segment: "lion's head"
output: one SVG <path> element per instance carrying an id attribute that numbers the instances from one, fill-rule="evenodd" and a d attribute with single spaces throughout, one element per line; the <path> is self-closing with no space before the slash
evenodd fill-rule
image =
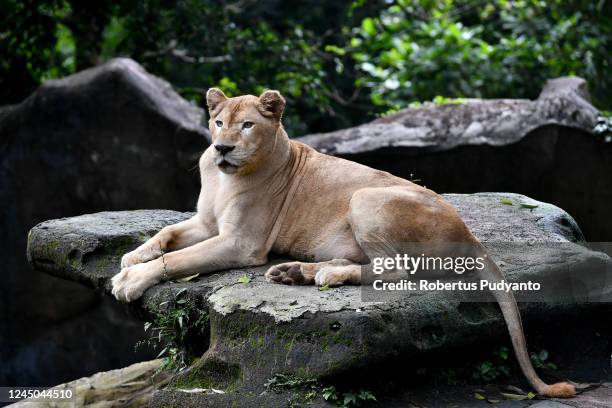
<path id="1" fill-rule="evenodd" d="M 249 174 L 259 167 L 274 150 L 278 130 L 282 127 L 281 120 L 285 105 L 285 100 L 278 91 L 268 90 L 258 97 L 250 95 L 228 98 L 219 88 L 212 88 L 207 91 L 206 97 L 210 115 L 209 128 L 211 132 L 215 163 L 221 171 L 227 174 Z"/>

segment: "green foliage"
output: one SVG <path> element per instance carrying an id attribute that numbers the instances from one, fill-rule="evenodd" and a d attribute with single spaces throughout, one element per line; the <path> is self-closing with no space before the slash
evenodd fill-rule
<path id="1" fill-rule="evenodd" d="M 194 357 L 189 354 L 186 346 L 189 336 L 204 334 L 208 326 L 208 315 L 206 311 L 199 307 L 192 301 L 184 298 L 185 288 L 176 293 L 173 304 L 165 311 L 160 311 L 155 313 L 152 320 L 144 324 L 145 332 L 149 332 L 152 336 L 145 342 L 161 349 L 157 358 L 164 357 L 164 362 L 160 370 L 171 369 L 180 371 L 186 368 Z"/>
<path id="2" fill-rule="evenodd" d="M 367 401 L 375 401 L 377 400 L 373 393 L 369 391 L 361 389 L 357 391 L 338 392 L 334 386 L 330 386 L 322 389 L 322 397 L 327 401 L 341 407 L 356 407 Z"/>
<path id="3" fill-rule="evenodd" d="M 342 392 L 338 391 L 334 385 L 327 386 L 323 385 L 318 379 L 310 377 L 304 377 L 279 373 L 267 381 L 265 385 L 266 389 L 278 392 L 285 390 L 292 390 L 302 392 L 306 401 L 311 401 L 319 396 L 331 403 L 340 407 L 357 407 L 368 401 L 376 401 L 376 397 L 371 391 L 360 389 L 358 391 L 350 390 Z"/>
<path id="4" fill-rule="evenodd" d="M 450 386 L 454 386 L 460 384 L 463 380 L 462 376 L 463 376 L 462 370 L 458 369 L 450 368 L 442 368 L 438 372 L 434 374 L 434 382 L 439 383 L 445 384 Z"/>
<path id="5" fill-rule="evenodd" d="M 304 377 L 279 373 L 276 374 L 264 384 L 266 389 L 270 389 L 276 391 L 281 391 L 284 389 L 301 389 L 308 388 L 306 389 L 318 388 L 319 383 L 316 378 L 308 377 Z"/>
<path id="6" fill-rule="evenodd" d="M 508 351 L 507 347 L 503 346 L 498 350 L 493 352 L 492 358 L 476 365 L 472 373 L 473 379 L 486 382 L 492 382 L 498 380 L 503 377 L 508 377 L 510 373 L 510 368 L 508 364 Z"/>
<path id="7" fill-rule="evenodd" d="M 66 50 L 65 46 L 58 51 L 58 37 L 62 38 L 62 43 L 67 44 L 66 31 L 60 28 L 58 22 L 66 13 L 67 9 L 61 1 L 44 1 L 37 4 L 12 0 L 5 0 L 0 3 L 0 104 L 18 101 L 34 90 L 38 83 L 45 78 L 60 76 L 70 72 L 65 69 L 66 62 L 61 52 Z"/>
<path id="8" fill-rule="evenodd" d="M 247 284 L 251 281 L 251 278 L 246 274 L 245 274 L 238 278 L 238 283 Z"/>
<path id="9" fill-rule="evenodd" d="M 304 403 L 308 405 L 319 395 L 321 386 L 317 378 L 300 376 L 277 373 L 264 384 L 264 387 L 268 390 L 279 393 L 285 390 L 289 390 L 294 391 L 294 395 L 289 400 L 289 407 L 299 407 Z"/>
<path id="10" fill-rule="evenodd" d="M 606 143 L 612 142 L 612 112 L 602 111 L 597 119 L 597 123 L 593 130 L 593 133 L 602 139 Z"/>
<path id="11" fill-rule="evenodd" d="M 284 123 L 292 136 L 347 127 L 426 101 L 436 103 L 463 103 L 463 97 L 536 97 L 546 79 L 563 75 L 578 75 L 587 78 L 596 105 L 606 109 L 612 108 L 612 78 L 609 74 L 612 24 L 609 0 L 580 1 L 574 0 L 501 0 L 493 3 L 476 0 L 341 0 L 330 2 L 311 0 L 284 1 L 280 0 L 220 2 L 209 0 L 186 0 L 178 2 L 155 0 L 112 2 L 107 0 L 85 3 L 70 0 L 0 1 L 0 40 L 0 104 L 18 102 L 44 80 L 59 77 L 117 56 L 129 56 L 141 63 L 151 72 L 166 78 L 187 98 L 202 105 L 205 89 L 217 85 L 230 95 L 246 93 L 258 94 L 267 88 L 281 90 L 289 101 Z M 604 120 L 594 131 L 610 140 L 609 120 Z"/>
<path id="12" fill-rule="evenodd" d="M 446 104 L 460 105 L 466 103 L 466 99 L 462 98 L 450 98 L 439 95 L 436 95 L 431 101 L 427 101 L 423 102 L 419 101 L 413 101 L 406 106 L 409 108 L 418 108 L 425 107 L 429 105 L 448 105 Z M 394 105 L 378 116 L 386 116 L 390 114 L 396 113 L 403 108 L 398 105 Z"/>
<path id="13" fill-rule="evenodd" d="M 536 97 L 546 79 L 563 75 L 581 75 L 589 80 L 596 101 L 610 107 L 609 89 L 612 85 L 612 78 L 605 73 L 609 70 L 612 21 L 606 1 L 583 2 L 558 0 L 546 2 L 534 0 L 490 2 L 486 3 L 470 0 L 397 0 L 377 16 L 364 19 L 360 27 L 352 28 L 350 54 L 360 63 L 359 68 L 364 74 L 358 83 L 372 88 L 372 102 L 380 106 L 405 106 L 407 101 L 429 99 L 437 95 L 481 97 Z"/>
<path id="14" fill-rule="evenodd" d="M 503 346 L 498 350 L 494 351 L 491 358 L 476 364 L 472 371 L 472 378 L 477 381 L 490 382 L 498 381 L 503 378 L 507 378 L 510 374 L 511 370 L 509 358 L 509 351 L 507 347 Z M 530 355 L 531 360 L 535 368 L 540 369 L 556 370 L 558 368 L 555 364 L 548 361 L 549 354 L 546 350 L 542 350 L 538 353 L 532 352 Z"/>
<path id="15" fill-rule="evenodd" d="M 118 41 L 115 53 L 132 56 L 149 70 L 170 80 L 182 94 L 197 103 L 202 104 L 205 90 L 211 86 L 218 86 L 229 95 L 249 93 L 257 95 L 266 89 L 280 89 L 288 101 L 288 109 L 285 115 L 285 126 L 292 135 L 304 134 L 313 129 L 327 130 L 354 123 L 355 107 L 346 105 L 360 98 L 342 97 L 355 90 L 349 67 L 341 61 L 344 57 L 344 37 L 338 25 L 353 25 L 359 20 L 359 16 L 352 17 L 348 11 L 352 1 L 323 2 L 311 1 L 284 2 L 279 0 L 259 2 L 237 2 L 221 4 L 211 0 L 190 0 L 169 3 L 159 0 L 143 0 L 118 9 L 124 29 L 131 34 Z M 367 94 L 360 99 L 367 103 Z M 372 6 L 364 6 L 364 10 L 369 10 Z"/>
<path id="16" fill-rule="evenodd" d="M 119 49 L 122 43 L 126 41 L 127 38 L 130 34 L 125 25 L 125 18 L 117 16 L 113 16 L 103 31 L 102 45 L 100 52 L 102 59 L 110 59 L 120 54 Z"/>
<path id="17" fill-rule="evenodd" d="M 535 352 L 530 353 L 530 358 L 535 368 L 540 369 L 551 370 L 555 370 L 558 368 L 557 365 L 551 362 L 547 361 L 549 356 L 548 351 L 546 350 L 542 350 L 538 353 L 533 353 Z"/>
<path id="18" fill-rule="evenodd" d="M 477 359 L 458 366 L 436 368 L 431 372 L 434 384 L 440 384 L 452 386 L 472 384 L 493 383 L 503 381 L 507 381 L 510 375 L 520 375 L 520 368 L 518 362 L 511 354 L 508 347 L 503 346 L 498 349 L 493 351 L 490 357 L 483 360 Z M 530 357 L 533 364 L 536 369 L 545 370 L 556 370 L 558 367 L 553 363 L 548 360 L 549 356 L 546 350 L 530 353 Z M 511 399 L 511 394 L 504 394 L 507 399 Z M 518 390 L 518 388 L 509 386 L 508 387 Z M 525 397 L 528 393 L 523 393 Z M 489 402 L 489 398 L 485 397 Z"/>

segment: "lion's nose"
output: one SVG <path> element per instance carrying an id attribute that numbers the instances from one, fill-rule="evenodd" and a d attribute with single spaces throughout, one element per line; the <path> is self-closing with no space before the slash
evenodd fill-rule
<path id="1" fill-rule="evenodd" d="M 229 152 L 235 149 L 235 146 L 226 145 L 222 144 L 218 144 L 214 146 L 217 151 L 224 155 Z"/>

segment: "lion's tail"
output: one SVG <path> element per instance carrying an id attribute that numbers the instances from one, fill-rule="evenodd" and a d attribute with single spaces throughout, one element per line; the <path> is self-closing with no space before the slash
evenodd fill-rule
<path id="1" fill-rule="evenodd" d="M 514 294 L 510 291 L 509 292 L 497 290 L 492 292 L 500 307 L 508 329 L 516 356 L 523 372 L 525 376 L 534 389 L 541 395 L 549 397 L 568 398 L 577 394 L 574 386 L 567 382 L 562 382 L 549 385 L 542 381 L 536 372 L 531 362 L 528 352 L 520 314 Z M 504 279 L 504 275 L 493 260 L 486 255 L 486 267 L 480 271 L 480 278 L 485 279 L 491 282 L 498 282 Z M 479 244 L 484 254 L 486 254 L 486 250 Z"/>

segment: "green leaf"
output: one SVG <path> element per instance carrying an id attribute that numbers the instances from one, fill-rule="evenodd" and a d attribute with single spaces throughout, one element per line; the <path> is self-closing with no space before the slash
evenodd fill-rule
<path id="1" fill-rule="evenodd" d="M 476 392 L 475 394 L 474 392 L 474 398 L 477 400 L 484 400 L 487 398 L 481 394 Z"/>
<path id="2" fill-rule="evenodd" d="M 358 398 L 363 401 L 371 400 L 375 401 L 377 400 L 375 396 L 369 391 L 363 390 L 359 390 Z"/>
<path id="3" fill-rule="evenodd" d="M 334 386 L 330 386 L 323 389 L 322 392 L 323 397 L 326 401 L 329 400 L 336 400 L 337 396 L 336 394 L 336 390 Z"/>
<path id="4" fill-rule="evenodd" d="M 531 210 L 539 207 L 539 205 L 529 204 L 525 203 L 521 203 L 520 206 L 523 208 L 531 209 Z"/>
<path id="5" fill-rule="evenodd" d="M 507 199 L 504 199 L 500 200 L 500 203 L 506 205 L 513 205 L 513 202 L 511 200 Z"/>
<path id="6" fill-rule="evenodd" d="M 341 56 L 345 55 L 346 51 L 346 50 L 342 48 L 335 45 L 326 45 L 324 49 L 327 52 L 333 53 L 337 55 Z"/>
<path id="7" fill-rule="evenodd" d="M 228 96 L 235 96 L 241 93 L 236 82 L 232 81 L 231 79 L 227 77 L 223 77 L 219 82 L 219 88 L 221 88 L 227 95 Z"/>
<path id="8" fill-rule="evenodd" d="M 251 280 L 251 279 L 248 275 L 244 274 L 238 280 L 238 282 L 244 284 L 248 284 Z"/>
<path id="9" fill-rule="evenodd" d="M 543 361 L 547 360 L 549 355 L 547 351 L 548 350 L 541 350 L 539 354 L 539 357 L 541 361 Z"/>
<path id="10" fill-rule="evenodd" d="M 322 286 L 319 289 L 319 291 L 326 291 L 330 289 L 330 288 L 329 284 L 326 284 Z"/>
<path id="11" fill-rule="evenodd" d="M 156 358 L 160 358 L 162 356 L 168 351 L 168 347 L 165 347 L 165 348 L 161 350 L 161 351 Z"/>
<path id="12" fill-rule="evenodd" d="M 152 325 L 152 322 L 145 322 L 144 325 L 144 329 L 145 333 Z"/>
<path id="13" fill-rule="evenodd" d="M 355 394 L 349 392 L 344 394 L 343 404 L 346 406 L 349 406 L 349 404 L 356 404 L 357 402 L 357 398 Z"/>
<path id="14" fill-rule="evenodd" d="M 368 17 L 369 18 L 365 18 L 362 22 L 362 28 L 366 34 L 370 36 L 374 36 L 376 33 L 376 27 L 373 19 Z"/>

